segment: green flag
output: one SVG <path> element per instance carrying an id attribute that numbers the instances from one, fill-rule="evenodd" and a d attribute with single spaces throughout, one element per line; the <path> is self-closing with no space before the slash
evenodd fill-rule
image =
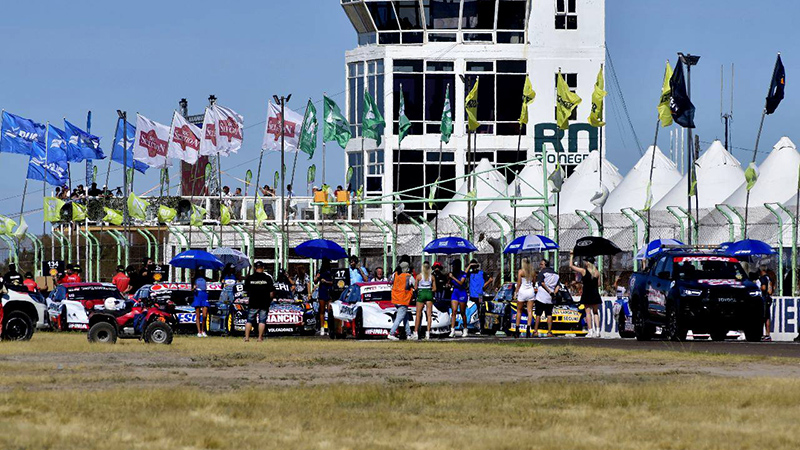
<path id="1" fill-rule="evenodd" d="M 17 238 L 17 239 L 21 239 L 24 238 L 28 230 L 28 226 L 23 215 L 22 217 L 21 215 L 19 225 L 15 231 L 13 232 L 13 236 Z"/>
<path id="2" fill-rule="evenodd" d="M 190 216 L 190 224 L 193 226 L 199 226 L 203 225 L 203 221 L 207 212 L 207 210 L 201 207 L 192 204 L 192 212 Z"/>
<path id="3" fill-rule="evenodd" d="M 257 226 L 259 226 L 268 219 L 267 215 L 264 208 L 263 200 L 260 195 L 257 195 L 254 210 L 255 208 L 255 217 Z"/>
<path id="4" fill-rule="evenodd" d="M 252 170 L 250 170 L 248 169 L 245 176 L 245 182 L 246 186 L 250 186 L 252 181 L 252 177 L 253 175 Z"/>
<path id="5" fill-rule="evenodd" d="M 230 210 L 226 205 L 222 204 L 220 206 L 220 222 L 222 225 L 226 225 L 230 224 L 231 220 L 231 215 Z"/>
<path id="6" fill-rule="evenodd" d="M 159 205 L 158 211 L 157 213 L 158 219 L 160 223 L 171 223 L 176 218 L 177 214 L 177 210 L 169 207 L 165 205 Z"/>
<path id="7" fill-rule="evenodd" d="M 87 217 L 86 207 L 78 203 L 72 202 L 72 221 L 78 222 L 85 221 Z"/>
<path id="8" fill-rule="evenodd" d="M 533 102 L 536 96 L 536 92 L 533 90 L 531 81 L 529 77 L 530 76 L 526 76 L 522 97 L 522 108 L 519 120 L 520 125 L 527 125 L 529 120 L 529 116 L 528 109 L 529 104 Z"/>
<path id="9" fill-rule="evenodd" d="M 382 135 L 381 128 L 385 126 L 385 122 L 374 99 L 370 94 L 368 90 L 364 90 L 364 111 L 362 117 L 362 136 L 366 138 L 370 138 L 375 140 L 378 146 L 380 146 L 382 141 Z"/>
<path id="10" fill-rule="evenodd" d="M 441 141 L 448 144 L 453 133 L 454 128 L 452 114 L 452 108 L 450 100 L 449 89 L 450 85 L 448 83 L 446 90 L 441 122 Z"/>
<path id="11" fill-rule="evenodd" d="M 335 102 L 326 96 L 324 96 L 323 103 L 324 126 L 323 135 L 323 142 L 336 141 L 342 149 L 346 148 L 347 144 L 352 137 L 349 122 L 346 120 L 338 106 Z"/>
<path id="12" fill-rule="evenodd" d="M 648 182 L 648 184 L 646 190 L 646 199 L 643 211 L 648 211 L 651 209 L 653 201 L 652 186 L 652 182 Z"/>
<path id="13" fill-rule="evenodd" d="M 97 181 L 98 170 L 98 166 L 94 165 L 92 169 L 93 173 L 92 174 L 92 181 L 93 183 Z"/>
<path id="14" fill-rule="evenodd" d="M 755 164 L 751 162 L 747 168 L 745 172 L 745 176 L 747 184 L 746 190 L 749 191 L 754 187 L 757 182 L 759 175 L 758 170 Z"/>
<path id="15" fill-rule="evenodd" d="M 274 186 L 276 194 L 278 191 L 279 193 L 280 181 L 280 173 L 279 171 L 275 171 L 274 176 Z"/>
<path id="16" fill-rule="evenodd" d="M 0 235 L 12 235 L 15 227 L 17 225 L 15 221 L 5 216 L 0 215 Z"/>
<path id="17" fill-rule="evenodd" d="M 405 104 L 404 97 L 401 83 L 400 88 L 399 100 L 398 125 L 398 130 L 399 142 L 402 142 L 404 138 L 408 135 L 411 129 L 412 125 L 405 112 Z"/>
<path id="18" fill-rule="evenodd" d="M 316 148 L 318 124 L 315 106 L 309 98 L 301 130 L 299 141 L 299 149 L 309 155 L 310 160 L 313 156 Z"/>
<path id="19" fill-rule="evenodd" d="M 697 195 L 697 184 L 696 171 L 694 167 L 693 166 L 690 172 L 690 177 L 691 181 L 690 185 L 689 194 L 688 192 L 689 197 L 693 197 L 693 196 Z"/>
<path id="20" fill-rule="evenodd" d="M 557 88 L 556 115 L 558 127 L 563 130 L 569 129 L 569 120 L 572 113 L 577 107 L 581 103 L 582 99 L 576 94 L 571 91 L 562 74 L 560 72 L 557 76 Z"/>
<path id="21" fill-rule="evenodd" d="M 598 73 L 592 96 L 592 105 L 590 114 L 587 120 L 592 127 L 603 127 L 606 123 L 603 119 L 604 116 L 603 111 L 603 107 L 604 99 L 607 95 L 607 93 L 604 89 L 604 84 L 603 69 L 601 65 L 600 71 Z"/>
<path id="22" fill-rule="evenodd" d="M 57 222 L 61 220 L 60 216 L 61 210 L 65 203 L 61 200 L 54 197 L 44 197 L 44 221 L 51 222 Z"/>
<path id="23" fill-rule="evenodd" d="M 670 107 L 671 91 L 670 80 L 673 74 L 673 70 L 670 65 L 669 61 L 667 60 L 659 104 L 657 108 L 658 112 L 658 116 L 662 127 L 666 127 L 674 123 Z"/>
<path id="24" fill-rule="evenodd" d="M 149 206 L 149 202 L 148 202 L 131 192 L 127 200 L 128 209 L 128 213 L 130 217 L 135 219 L 146 220 L 146 211 Z"/>
<path id="25" fill-rule="evenodd" d="M 345 184 L 349 184 L 353 176 L 354 170 L 352 166 L 348 167 L 346 174 Z"/>
<path id="26" fill-rule="evenodd" d="M 315 182 L 316 172 L 316 167 L 315 165 L 311 165 L 308 169 L 307 176 L 307 184 L 311 184 Z"/>
<path id="27" fill-rule="evenodd" d="M 465 107 L 468 119 L 468 125 L 467 127 L 468 131 L 473 132 L 480 126 L 477 116 L 478 107 L 479 77 L 466 98 Z"/>
<path id="28" fill-rule="evenodd" d="M 123 213 L 119 211 L 106 207 L 104 207 L 105 215 L 102 221 L 118 226 L 122 225 L 124 218 Z"/>

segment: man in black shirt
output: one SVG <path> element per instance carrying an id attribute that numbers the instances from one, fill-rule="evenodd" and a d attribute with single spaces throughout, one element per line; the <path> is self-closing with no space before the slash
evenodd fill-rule
<path id="1" fill-rule="evenodd" d="M 436 286 L 435 298 L 436 302 L 445 300 L 449 301 L 450 296 L 448 292 L 449 292 L 449 280 L 447 276 L 442 269 L 442 264 L 438 262 L 435 262 L 432 267 L 433 267 L 433 273 L 434 279 Z"/>
<path id="2" fill-rule="evenodd" d="M 773 301 L 772 299 L 773 289 L 771 279 L 767 272 L 767 266 L 761 265 L 759 269 L 759 275 L 758 280 L 760 287 L 764 308 L 764 316 L 765 332 L 762 341 L 768 342 L 772 342 L 770 329 L 771 325 L 771 309 Z"/>
<path id="3" fill-rule="evenodd" d="M 9 269 L 7 273 L 3 277 L 3 281 L 8 285 L 18 286 L 22 286 L 23 278 L 21 274 L 16 270 L 16 265 L 12 263 L 13 264 L 9 264 Z"/>
<path id="4" fill-rule="evenodd" d="M 269 309 L 274 295 L 274 282 L 272 277 L 268 274 L 264 272 L 264 264 L 260 261 L 255 263 L 255 272 L 248 276 L 245 280 L 244 287 L 249 299 L 249 304 L 248 321 L 245 328 L 245 342 L 249 341 L 250 332 L 254 324 L 258 323 L 258 341 L 263 342 Z"/>

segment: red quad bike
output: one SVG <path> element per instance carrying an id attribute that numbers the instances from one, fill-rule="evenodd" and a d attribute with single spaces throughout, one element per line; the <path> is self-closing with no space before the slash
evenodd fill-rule
<path id="1" fill-rule="evenodd" d="M 147 343 L 171 344 L 173 339 L 173 330 L 177 325 L 177 320 L 170 310 L 174 310 L 174 304 L 161 305 L 154 303 L 135 302 L 137 303 L 126 303 L 126 307 L 119 309 L 97 309 L 91 312 L 89 319 L 88 341 L 93 344 L 94 342 L 113 344 L 119 339 L 140 339 Z"/>

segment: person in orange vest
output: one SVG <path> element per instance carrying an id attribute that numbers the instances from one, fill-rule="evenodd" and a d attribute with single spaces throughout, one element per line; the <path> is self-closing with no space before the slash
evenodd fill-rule
<path id="1" fill-rule="evenodd" d="M 411 336 L 410 324 L 408 316 L 408 309 L 414 293 L 416 283 L 410 272 L 408 263 L 403 262 L 396 268 L 392 278 L 392 302 L 396 307 L 396 314 L 394 322 L 387 337 L 390 340 L 399 340 L 395 333 L 400 325 L 404 322 L 406 336 Z"/>

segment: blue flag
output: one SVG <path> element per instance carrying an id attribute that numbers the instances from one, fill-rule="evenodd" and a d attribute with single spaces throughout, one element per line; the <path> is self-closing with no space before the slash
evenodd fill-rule
<path id="1" fill-rule="evenodd" d="M 34 142 L 28 168 L 27 178 L 33 180 L 45 181 L 51 185 L 56 186 L 63 186 L 67 185 L 69 181 L 68 162 L 66 148 L 67 146 L 64 132 L 51 125 L 49 128 L 48 138 L 49 144 L 47 148 L 39 141 Z"/>
<path id="2" fill-rule="evenodd" d="M 70 162 L 80 162 L 84 160 L 96 160 L 105 158 L 103 151 L 100 147 L 100 138 L 84 131 L 64 119 L 65 129 L 68 136 L 67 147 L 67 155 Z"/>
<path id="3" fill-rule="evenodd" d="M 45 126 L 28 119 L 26 119 L 4 111 L 2 122 L 2 136 L 0 139 L 0 152 L 21 154 L 28 155 L 32 154 L 32 143 L 38 141 L 44 144 Z"/>
<path id="4" fill-rule="evenodd" d="M 118 118 L 117 126 L 114 139 L 114 143 L 112 151 L 112 161 L 125 165 L 123 158 L 123 151 L 125 143 L 123 132 L 127 131 L 127 157 L 127 168 L 133 168 L 143 174 L 145 174 L 149 166 L 143 162 L 134 160 L 133 151 L 136 131 L 136 127 L 126 121 L 127 126 L 123 126 L 123 119 Z"/>

